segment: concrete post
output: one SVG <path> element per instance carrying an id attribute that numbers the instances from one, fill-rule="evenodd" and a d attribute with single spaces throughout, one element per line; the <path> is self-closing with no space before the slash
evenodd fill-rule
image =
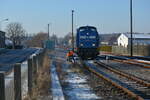
<path id="1" fill-rule="evenodd" d="M 33 81 L 33 72 L 32 59 L 28 59 L 28 93 L 31 97 L 32 93 Z"/>
<path id="2" fill-rule="evenodd" d="M 35 56 L 33 56 L 33 64 L 32 62 L 33 66 L 33 75 L 34 85 L 36 85 L 37 81 L 37 57 Z"/>
<path id="3" fill-rule="evenodd" d="M 0 100 L 5 100 L 5 73 L 4 72 L 0 72 Z"/>
<path id="4" fill-rule="evenodd" d="M 21 65 L 22 64 L 18 63 L 14 65 L 14 90 L 15 98 L 13 99 L 17 100 L 21 100 L 22 99 L 21 94 Z"/>

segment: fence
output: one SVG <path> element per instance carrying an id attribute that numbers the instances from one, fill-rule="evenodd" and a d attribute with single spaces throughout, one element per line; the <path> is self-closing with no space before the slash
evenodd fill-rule
<path id="1" fill-rule="evenodd" d="M 26 61 L 22 63 L 17 63 L 13 65 L 13 68 L 9 74 L 4 73 L 6 72 L 0 71 L 0 100 L 22 100 L 28 93 L 31 97 L 32 93 L 32 89 L 36 83 L 36 75 L 38 71 L 38 68 L 43 65 L 43 58 L 46 51 L 44 50 L 42 50 L 42 52 L 37 53 L 33 55 Z"/>
<path id="2" fill-rule="evenodd" d="M 133 55 L 147 56 L 150 56 L 150 45 L 134 45 L 133 48 Z M 131 46 L 126 47 L 118 46 L 112 46 L 112 53 L 117 54 L 130 55 L 130 51 L 131 53 L 130 49 L 131 50 L 130 47 Z"/>
<path id="3" fill-rule="evenodd" d="M 101 46 L 98 48 L 99 50 L 100 51 L 112 52 L 112 46 Z"/>

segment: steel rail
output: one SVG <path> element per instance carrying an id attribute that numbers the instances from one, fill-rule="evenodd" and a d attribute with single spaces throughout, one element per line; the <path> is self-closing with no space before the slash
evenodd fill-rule
<path id="1" fill-rule="evenodd" d="M 117 88 L 120 89 L 129 96 L 133 98 L 135 98 L 135 100 L 144 100 L 144 99 L 133 92 L 129 90 L 126 88 L 125 88 L 122 86 L 118 84 L 110 79 L 99 73 L 93 69 L 84 64 L 85 66 L 88 70 L 96 75 L 101 78 L 110 83 Z"/>
<path id="2" fill-rule="evenodd" d="M 130 75 L 124 72 L 111 67 L 111 66 L 108 65 L 104 63 L 96 61 L 97 64 L 104 67 L 109 70 L 115 73 L 127 78 L 135 81 L 141 85 L 145 86 L 146 87 L 150 88 L 150 83 L 147 82 L 135 76 L 130 74 Z"/>
<path id="3" fill-rule="evenodd" d="M 127 59 L 130 61 L 140 63 L 146 64 L 150 65 L 150 62 L 146 62 L 133 59 Z"/>
<path id="4" fill-rule="evenodd" d="M 138 61 L 139 60 L 129 59 L 127 61 L 135 62 L 141 64 L 147 64 L 145 66 L 143 65 L 144 68 L 150 68 L 150 62 Z M 146 66 L 147 65 L 149 66 Z"/>
<path id="5" fill-rule="evenodd" d="M 136 65 L 143 68 L 150 68 L 150 66 L 146 66 L 138 63 L 132 62 L 128 60 L 124 60 L 114 59 L 111 61 L 114 61 L 124 63 L 129 64 Z"/>

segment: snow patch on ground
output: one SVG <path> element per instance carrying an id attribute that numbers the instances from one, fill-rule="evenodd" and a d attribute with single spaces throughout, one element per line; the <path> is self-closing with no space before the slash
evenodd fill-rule
<path id="1" fill-rule="evenodd" d="M 142 60 L 136 60 L 139 61 L 149 63 L 150 63 L 150 61 Z"/>
<path id="2" fill-rule="evenodd" d="M 88 60 L 88 63 L 94 63 L 94 61 L 92 60 Z"/>
<path id="3" fill-rule="evenodd" d="M 87 81 L 87 77 L 79 73 L 78 73 L 71 71 L 71 70 L 67 64 L 68 67 L 64 66 L 65 69 L 63 70 L 66 71 L 68 74 L 65 76 L 63 77 L 66 77 L 65 80 L 63 80 L 66 85 L 63 87 L 64 91 L 64 93 L 67 97 L 67 99 L 72 100 L 99 100 L 103 98 L 97 96 L 92 90 L 92 88 L 88 85 Z"/>
<path id="4" fill-rule="evenodd" d="M 69 78 L 65 80 L 65 82 L 74 83 L 81 84 L 82 83 L 86 83 L 86 79 L 84 78 L 82 78 L 76 74 L 69 74 L 71 75 L 67 77 Z"/>

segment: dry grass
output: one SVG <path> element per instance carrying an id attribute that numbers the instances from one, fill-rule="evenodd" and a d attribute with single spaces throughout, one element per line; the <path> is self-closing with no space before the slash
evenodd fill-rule
<path id="1" fill-rule="evenodd" d="M 37 85 L 33 88 L 33 92 L 31 97 L 29 96 L 28 96 L 23 100 L 46 100 L 48 99 L 49 100 L 50 100 L 50 75 L 49 71 L 50 67 L 49 68 L 50 64 L 50 61 L 46 53 L 43 61 L 43 67 L 40 67 L 38 71 L 37 78 Z M 46 96 L 48 98 L 46 99 Z"/>

